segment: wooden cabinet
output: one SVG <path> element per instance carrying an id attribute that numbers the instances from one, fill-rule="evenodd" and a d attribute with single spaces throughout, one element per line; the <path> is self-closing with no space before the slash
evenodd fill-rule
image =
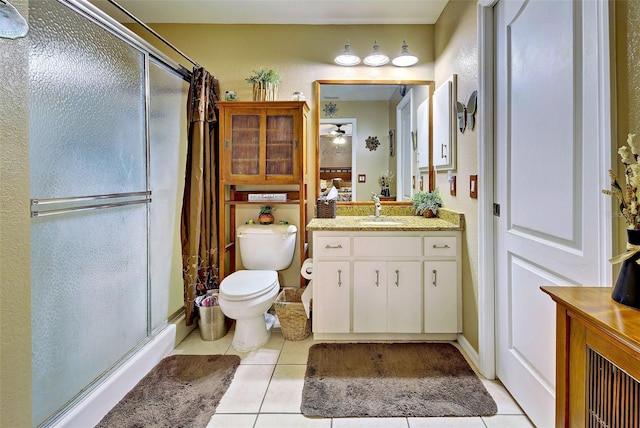
<path id="1" fill-rule="evenodd" d="M 556 427 L 600 427 L 623 428 L 640 426 L 640 311 L 619 304 L 611 299 L 611 288 L 595 287 L 556 287 L 541 287 L 556 303 Z"/>
<path id="2" fill-rule="evenodd" d="M 244 102 L 219 103 L 221 110 L 221 144 L 220 157 L 222 168 L 221 179 L 228 184 L 297 184 L 300 180 L 305 139 L 303 121 L 306 116 L 305 102 Z"/>
<path id="3" fill-rule="evenodd" d="M 313 231 L 314 284 L 313 289 L 313 332 L 317 339 L 414 339 L 453 340 L 462 329 L 459 232 L 419 232 Z M 342 282 L 340 287 L 336 286 L 338 276 Z"/>
<path id="4" fill-rule="evenodd" d="M 242 204 L 265 205 L 275 205 L 282 204 L 297 205 L 299 210 L 298 239 L 300 264 L 305 260 L 307 247 L 306 220 L 307 189 L 308 177 L 306 162 L 308 107 L 304 101 L 245 102 L 239 101 L 227 102 L 223 101 L 217 103 L 219 108 L 220 126 L 218 162 L 220 166 L 219 171 L 219 197 L 224 199 L 224 206 L 219 207 L 219 241 L 218 246 L 220 250 L 219 275 L 222 280 L 226 273 L 235 271 L 235 207 Z M 286 194 L 286 200 L 249 201 L 250 194 Z M 236 185 L 242 185 L 244 190 L 237 190 Z"/>

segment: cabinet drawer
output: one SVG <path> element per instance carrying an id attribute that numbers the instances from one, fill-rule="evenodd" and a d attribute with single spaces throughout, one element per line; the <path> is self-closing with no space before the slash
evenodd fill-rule
<path id="1" fill-rule="evenodd" d="M 364 256 L 368 257 L 375 256 L 419 257 L 421 254 L 420 241 L 420 237 L 370 237 L 354 237 L 354 256 Z"/>
<path id="2" fill-rule="evenodd" d="M 350 255 L 350 238 L 337 236 L 333 237 L 327 236 L 313 238 L 315 239 L 314 248 L 314 257 L 342 257 Z"/>
<path id="3" fill-rule="evenodd" d="M 424 250 L 425 256 L 430 257 L 438 256 L 443 257 L 455 257 L 457 253 L 457 247 L 456 249 L 457 242 L 456 237 L 447 236 L 439 237 L 436 236 L 432 237 L 424 237 L 425 252 Z"/>

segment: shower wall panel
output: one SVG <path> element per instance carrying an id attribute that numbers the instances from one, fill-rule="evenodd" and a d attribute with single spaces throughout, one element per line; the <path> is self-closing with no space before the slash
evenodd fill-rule
<path id="1" fill-rule="evenodd" d="M 150 109 L 149 125 L 150 137 L 150 181 L 153 198 L 150 208 L 150 247 L 151 309 L 151 324 L 154 329 L 161 327 L 166 320 L 183 306 L 180 222 L 186 160 L 186 96 L 190 85 L 173 71 L 152 60 L 149 67 Z"/>

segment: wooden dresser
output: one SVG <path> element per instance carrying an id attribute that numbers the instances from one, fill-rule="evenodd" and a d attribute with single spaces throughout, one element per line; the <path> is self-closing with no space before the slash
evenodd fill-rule
<path id="1" fill-rule="evenodd" d="M 541 287 L 557 303 L 556 372 L 556 427 L 606 427 L 615 428 L 640 427 L 640 311 L 619 304 L 611 299 L 611 288 L 593 287 L 550 287 Z"/>

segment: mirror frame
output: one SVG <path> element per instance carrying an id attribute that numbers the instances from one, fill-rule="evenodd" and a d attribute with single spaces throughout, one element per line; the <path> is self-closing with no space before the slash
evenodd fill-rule
<path id="1" fill-rule="evenodd" d="M 321 196 L 320 185 L 320 135 L 319 128 L 320 122 L 321 90 L 321 85 L 426 85 L 430 87 L 430 99 L 432 99 L 435 83 L 430 80 L 342 80 L 320 79 L 315 81 L 315 121 L 316 125 L 315 156 L 315 165 L 316 197 Z M 432 139 L 430 139 L 429 158 L 428 189 L 432 191 L 435 181 L 432 157 L 431 153 L 432 149 Z M 412 201 L 382 201 L 381 203 L 385 205 L 394 205 L 401 206 L 412 205 Z M 338 205 L 370 205 L 371 201 L 351 201 L 349 202 L 337 202 Z M 430 124 L 432 119 L 430 107 Z"/>

